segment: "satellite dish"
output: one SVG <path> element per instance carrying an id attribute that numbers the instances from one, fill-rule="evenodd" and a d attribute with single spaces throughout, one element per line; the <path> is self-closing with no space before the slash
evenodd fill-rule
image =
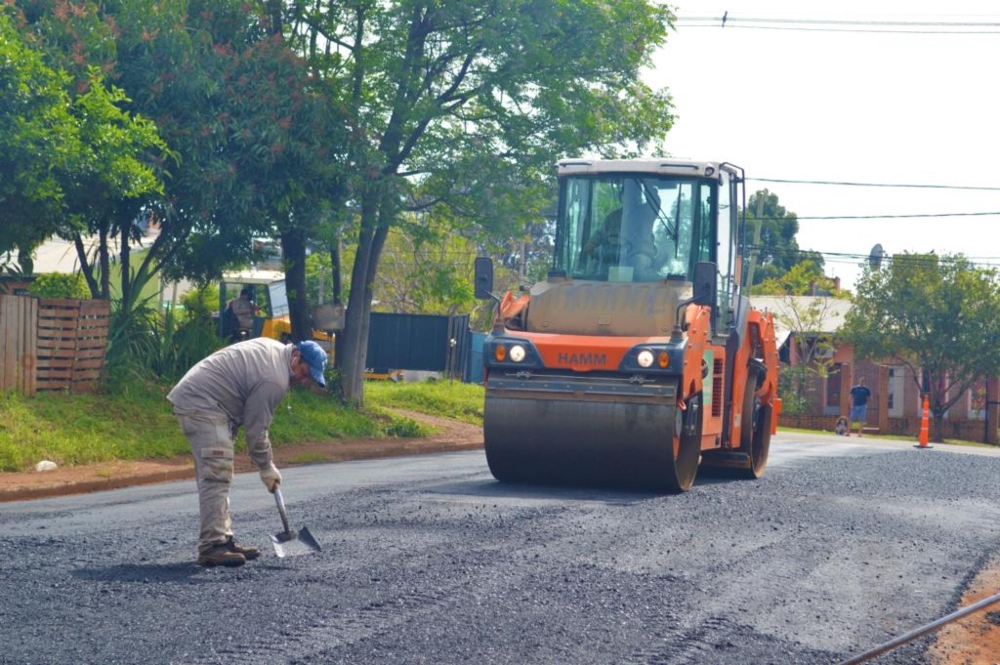
<path id="1" fill-rule="evenodd" d="M 883 258 L 885 257 L 886 253 L 881 244 L 875 244 L 871 251 L 869 258 L 869 264 L 872 269 L 879 269 Z"/>

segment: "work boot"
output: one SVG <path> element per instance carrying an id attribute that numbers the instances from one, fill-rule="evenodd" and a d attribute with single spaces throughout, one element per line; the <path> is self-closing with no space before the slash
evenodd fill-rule
<path id="1" fill-rule="evenodd" d="M 247 559 L 241 552 L 231 550 L 228 541 L 223 543 L 217 544 L 199 551 L 198 564 L 207 567 L 213 567 L 217 565 L 229 567 L 236 567 L 244 565 Z"/>
<path id="2" fill-rule="evenodd" d="M 250 546 L 245 546 L 238 543 L 231 537 L 229 537 L 225 544 L 229 551 L 243 555 L 246 561 L 252 561 L 260 556 L 260 551 L 258 548 Z"/>

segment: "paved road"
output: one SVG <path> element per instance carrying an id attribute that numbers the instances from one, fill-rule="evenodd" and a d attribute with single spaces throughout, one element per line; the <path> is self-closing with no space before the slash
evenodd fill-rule
<path id="1" fill-rule="evenodd" d="M 1000 545 L 1000 459 L 994 454 L 960 454 L 945 446 L 916 451 L 911 444 L 873 445 L 866 440 L 788 434 L 776 437 L 767 474 L 757 483 L 702 477 L 692 491 L 680 496 L 500 485 L 490 477 L 481 451 L 287 469 L 284 490 L 293 525 L 307 525 L 325 549 L 319 554 L 281 560 L 268 553 L 240 570 L 202 569 L 192 565 L 197 504 L 192 481 L 0 506 L 0 663 L 350 663 L 425 663 L 834 664 L 951 611 L 967 581 Z M 238 536 L 262 547 L 281 526 L 271 498 L 253 474 L 238 477 L 232 498 Z M 920 663 L 921 644 L 898 650 L 878 663 Z"/>

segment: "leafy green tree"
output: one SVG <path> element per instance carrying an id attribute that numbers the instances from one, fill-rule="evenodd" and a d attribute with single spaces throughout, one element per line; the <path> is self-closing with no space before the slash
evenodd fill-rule
<path id="1" fill-rule="evenodd" d="M 53 225 L 42 225 L 40 235 L 43 239 L 54 233 L 75 242 L 83 273 L 94 297 L 110 298 L 111 255 L 108 244 L 120 240 L 123 280 L 120 291 L 127 300 L 130 296 L 128 248 L 139 232 L 134 223 L 148 200 L 162 195 L 161 171 L 156 164 L 170 155 L 153 122 L 127 110 L 129 100 L 123 91 L 110 83 L 106 75 L 109 50 L 113 53 L 112 27 L 101 22 L 96 15 L 95 5 L 84 3 L 70 7 L 64 4 L 43 2 L 26 2 L 18 9 L 8 8 L 20 20 L 23 33 L 36 44 L 45 59 L 63 72 L 67 92 L 66 106 L 76 128 L 64 136 L 67 145 L 79 145 L 79 151 L 71 169 L 57 169 L 53 172 L 59 188 L 58 221 Z M 98 243 L 93 252 L 83 239 L 90 236 L 98 236 Z"/>
<path id="2" fill-rule="evenodd" d="M 808 393 L 815 389 L 819 381 L 826 378 L 833 365 L 833 353 L 837 339 L 829 323 L 837 309 L 843 306 L 843 300 L 823 295 L 793 295 L 781 291 L 770 295 L 777 296 L 775 304 L 769 306 L 774 316 L 777 325 L 792 332 L 789 339 L 790 361 L 788 367 L 783 367 L 779 379 L 779 386 L 784 402 L 783 410 L 791 414 L 807 412 L 814 405 Z"/>
<path id="3" fill-rule="evenodd" d="M 165 157 L 169 153 L 153 122 L 148 119 L 130 114 L 120 107 L 129 101 L 123 91 L 117 88 L 105 89 L 96 68 L 92 68 L 90 84 L 86 93 L 78 97 L 75 106 L 79 111 L 81 134 L 86 144 L 99 145 L 101 149 L 88 156 L 84 168 L 66 188 L 68 229 L 61 230 L 61 235 L 71 237 L 75 242 L 83 271 L 94 297 L 109 299 L 111 295 L 111 240 L 119 241 L 121 264 L 121 299 L 130 303 L 139 289 L 133 289 L 130 267 L 130 247 L 140 234 L 136 221 L 151 200 L 163 194 L 159 171 L 148 160 L 148 156 L 157 153 Z M 84 236 L 95 236 L 99 238 L 96 261 L 87 261 L 90 257 L 84 245 Z M 95 277 L 94 262 L 100 269 Z"/>
<path id="4" fill-rule="evenodd" d="M 393 258 L 380 272 L 375 289 L 378 304 L 373 307 L 380 311 L 455 315 L 460 311 L 469 312 L 477 307 L 470 278 L 477 249 L 472 242 L 460 236 L 445 234 L 428 226 L 419 226 L 408 232 L 408 227 L 396 227 L 391 230 L 386 243 L 386 253 Z"/>
<path id="5" fill-rule="evenodd" d="M 854 344 L 858 357 L 903 364 L 909 368 L 919 390 L 928 397 L 935 424 L 934 440 L 942 441 L 942 423 L 945 412 L 977 381 L 1000 373 L 1000 281 L 996 270 L 977 267 L 962 255 L 910 254 L 894 255 L 886 268 L 866 267 L 858 284 L 853 307 L 847 316 L 842 332 L 848 342 Z"/>
<path id="6" fill-rule="evenodd" d="M 124 296 L 140 289 L 129 287 L 128 280 L 143 281 L 162 271 L 168 278 L 188 277 L 200 282 L 217 279 L 225 269 L 249 263 L 255 256 L 255 239 L 281 237 L 287 259 L 289 299 L 297 303 L 305 298 L 305 252 L 309 238 L 330 208 L 326 195 L 336 190 L 331 178 L 335 151 L 340 144 L 336 109 L 327 103 L 330 95 L 319 92 L 327 83 L 312 76 L 304 60 L 287 47 L 268 4 L 233 0 L 140 0 L 80 1 L 69 12 L 62 0 L 23 0 L 25 18 L 55 59 L 72 64 L 84 63 L 107 72 L 130 95 L 132 112 L 155 119 L 157 130 L 179 159 L 172 163 L 157 163 L 166 173 L 163 191 L 143 198 L 118 196 L 116 208 L 89 206 L 78 217 L 80 230 L 99 236 L 99 273 L 104 275 L 109 238 L 131 234 L 137 213 L 154 215 L 162 227 L 138 268 L 130 268 L 128 242 L 119 242 Z M 307 327 L 304 307 L 295 307 L 300 330 Z"/>
<path id="7" fill-rule="evenodd" d="M 255 258 L 254 239 L 278 237 L 282 244 L 294 337 L 307 337 L 309 327 L 305 276 L 307 247 L 333 206 L 329 199 L 340 191 L 336 183 L 337 150 L 343 145 L 341 114 L 329 101 L 332 82 L 319 79 L 284 41 L 280 12 L 274 13 L 274 3 L 229 0 L 145 1 L 160 20 L 154 31 L 145 13 L 134 15 L 136 2 L 121 0 L 105 5 L 114 9 L 116 18 L 129 17 L 128 26 L 120 30 L 118 71 L 145 110 L 159 119 L 165 137 L 182 158 L 168 183 L 166 213 L 170 224 L 168 273 L 202 280 L 215 279 L 227 268 L 242 265 Z"/>
<path id="8" fill-rule="evenodd" d="M 805 260 L 810 260 L 818 271 L 819 276 L 823 274 L 824 258 L 817 252 L 804 252 L 800 250 L 796 238 L 799 228 L 798 217 L 781 206 L 777 195 L 765 189 L 751 195 L 746 209 L 749 249 L 755 260 L 751 267 L 752 273 L 750 287 L 771 279 L 776 279 L 788 272 L 797 264 Z"/>
<path id="9" fill-rule="evenodd" d="M 31 273 L 30 256 L 34 248 L 59 229 L 63 222 L 65 175 L 79 171 L 85 152 L 77 119 L 71 112 L 70 80 L 69 74 L 46 65 L 43 54 L 29 38 L 18 29 L 15 10 L 4 6 L 0 10 L 0 254 L 17 250 L 20 255 L 20 269 Z"/>
<path id="10" fill-rule="evenodd" d="M 836 298 L 844 298 L 849 297 L 848 293 L 840 289 L 835 281 L 824 274 L 821 266 L 810 259 L 806 259 L 794 265 L 786 272 L 780 275 L 767 278 L 751 288 L 749 292 L 753 295 L 763 295 L 776 296 L 787 295 L 794 296 L 817 295 L 829 295 Z"/>
<path id="11" fill-rule="evenodd" d="M 664 39 L 673 16 L 667 8 L 647 0 L 574 0 L 498 0 L 484 3 L 411 0 L 329 2 L 296 2 L 290 38 L 324 80 L 341 81 L 340 95 L 330 102 L 345 109 L 349 128 L 344 178 L 357 211 L 356 244 L 342 353 L 341 391 L 348 402 L 363 403 L 363 373 L 374 288 L 389 231 L 411 211 L 432 206 L 443 208 L 461 226 L 476 225 L 499 232 L 521 226 L 541 209 L 549 195 L 551 165 L 559 155 L 589 151 L 615 152 L 615 146 L 640 146 L 662 139 L 672 122 L 668 95 L 650 89 L 640 80 L 640 70 Z"/>

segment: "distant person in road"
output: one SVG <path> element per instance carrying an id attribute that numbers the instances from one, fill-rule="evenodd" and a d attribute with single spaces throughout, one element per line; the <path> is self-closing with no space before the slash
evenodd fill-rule
<path id="1" fill-rule="evenodd" d="M 853 422 L 859 422 L 858 437 L 862 437 L 867 415 L 867 404 L 872 394 L 870 389 L 866 386 L 864 376 L 858 379 L 858 384 L 851 388 L 850 392 L 851 402 L 847 435 L 850 436 L 853 429 Z"/>
<path id="2" fill-rule="evenodd" d="M 325 389 L 324 371 L 327 361 L 327 353 L 312 340 L 289 345 L 269 338 L 259 338 L 233 344 L 214 353 L 193 366 L 167 396 L 173 407 L 173 411 L 192 448 L 200 506 L 200 528 L 197 564 L 205 566 L 239 566 L 260 556 L 259 549 L 238 544 L 234 539 L 230 511 L 229 493 L 234 471 L 234 440 L 239 426 L 244 426 L 249 455 L 268 491 L 273 493 L 281 481 L 281 475 L 274 464 L 268 430 L 277 407 L 293 385 L 306 386 L 312 381 Z"/>

